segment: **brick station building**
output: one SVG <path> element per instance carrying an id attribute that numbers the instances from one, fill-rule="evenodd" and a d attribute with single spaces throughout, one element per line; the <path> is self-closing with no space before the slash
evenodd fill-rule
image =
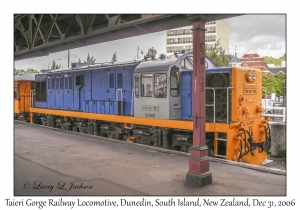
<path id="1" fill-rule="evenodd" d="M 266 71 L 265 62 L 264 58 L 259 56 L 256 52 L 251 49 L 249 49 L 246 54 L 245 53 L 241 59 L 240 57 L 240 60 L 242 64 L 242 66 L 246 66 L 252 68 L 257 68 L 263 70 L 261 71 Z"/>

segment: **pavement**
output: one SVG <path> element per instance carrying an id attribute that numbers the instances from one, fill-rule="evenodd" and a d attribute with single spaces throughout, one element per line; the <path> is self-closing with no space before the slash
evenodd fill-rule
<path id="1" fill-rule="evenodd" d="M 287 188 L 286 171 L 267 167 L 241 163 L 214 158 L 210 158 L 209 170 L 212 175 L 212 184 L 204 187 L 198 187 L 187 184 L 185 180 L 189 165 L 189 154 L 175 151 L 95 136 L 56 129 L 22 122 L 14 121 L 14 196 L 90 196 L 211 196 L 287 196 Z"/>

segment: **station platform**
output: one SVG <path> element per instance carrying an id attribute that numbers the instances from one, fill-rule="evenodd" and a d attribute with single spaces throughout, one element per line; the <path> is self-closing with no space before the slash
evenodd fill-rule
<path id="1" fill-rule="evenodd" d="M 224 160 L 225 159 L 210 158 L 209 170 L 212 174 L 212 184 L 201 188 L 186 184 L 186 176 L 189 165 L 189 154 L 175 151 L 95 136 L 56 129 L 22 122 L 14 121 L 14 196 L 119 196 L 287 196 L 286 172 L 281 170 Z"/>

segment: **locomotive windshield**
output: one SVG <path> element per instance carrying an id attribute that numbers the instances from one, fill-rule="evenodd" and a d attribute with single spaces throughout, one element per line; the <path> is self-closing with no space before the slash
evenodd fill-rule
<path id="1" fill-rule="evenodd" d="M 142 74 L 141 77 L 141 96 L 144 97 L 152 97 L 153 87 L 152 89 L 153 80 L 152 82 L 153 77 L 153 74 Z"/>

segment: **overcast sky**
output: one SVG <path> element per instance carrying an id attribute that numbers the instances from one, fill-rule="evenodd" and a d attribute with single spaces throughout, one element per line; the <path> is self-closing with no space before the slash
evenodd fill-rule
<path id="1" fill-rule="evenodd" d="M 270 56 L 278 58 L 286 53 L 286 15 L 245 15 L 226 19 L 225 20 L 229 28 L 229 50 L 230 54 L 234 54 L 236 48 L 237 56 L 242 57 L 250 48 L 256 52 L 261 56 Z M 77 62 L 80 58 L 82 62 L 86 59 L 88 53 L 96 58 L 96 62 L 106 62 L 110 61 L 115 50 L 117 54 L 118 61 L 124 61 L 133 60 L 137 53 L 137 47 L 146 52 L 150 47 L 154 47 L 159 53 L 166 53 L 166 35 L 164 31 L 156 33 L 140 36 L 89 46 L 70 50 L 70 63 Z M 67 50 L 62 52 L 54 53 L 48 56 L 29 59 L 14 62 L 15 68 L 18 69 L 25 69 L 32 68 L 38 70 L 48 68 L 48 64 L 55 59 L 62 59 L 57 61 L 57 64 L 61 64 L 63 68 L 68 68 Z"/>

